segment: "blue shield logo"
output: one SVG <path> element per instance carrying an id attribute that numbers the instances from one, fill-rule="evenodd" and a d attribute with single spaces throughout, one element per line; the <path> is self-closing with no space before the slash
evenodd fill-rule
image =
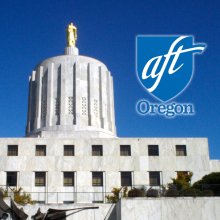
<path id="1" fill-rule="evenodd" d="M 136 38 L 136 70 L 138 78 L 143 87 L 152 95 L 161 101 L 166 102 L 172 99 L 177 96 L 186 89 L 190 82 L 192 78 L 194 69 L 194 53 L 201 53 L 205 50 L 206 44 L 194 44 L 194 38 L 191 36 L 175 36 L 177 35 L 166 36 L 160 35 L 162 36 L 148 36 L 138 35 Z"/>

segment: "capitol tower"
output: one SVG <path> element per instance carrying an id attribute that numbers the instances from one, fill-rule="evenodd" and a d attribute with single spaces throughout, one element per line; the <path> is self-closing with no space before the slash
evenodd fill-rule
<path id="1" fill-rule="evenodd" d="M 26 130 L 26 137 L 70 137 L 74 138 L 81 137 L 116 137 L 116 131 L 115 124 L 114 101 L 113 79 L 110 72 L 104 64 L 96 59 L 80 55 L 76 46 L 77 34 L 77 28 L 71 23 L 67 28 L 67 46 L 65 49 L 65 55 L 58 56 L 47 59 L 42 62 L 33 70 L 29 80 L 29 93 L 28 116 Z"/>

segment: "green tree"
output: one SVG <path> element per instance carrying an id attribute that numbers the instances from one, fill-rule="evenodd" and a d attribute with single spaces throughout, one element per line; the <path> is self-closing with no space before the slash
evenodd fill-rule
<path id="1" fill-rule="evenodd" d="M 193 173 L 191 172 L 177 172 L 177 176 L 176 178 L 172 178 L 173 183 L 172 184 L 176 186 L 177 190 L 179 190 L 179 191 L 187 189 L 191 187 L 191 179 L 193 175 Z"/>
<path id="2" fill-rule="evenodd" d="M 108 202 L 111 203 L 117 203 L 120 197 L 120 192 L 122 192 L 122 197 L 127 197 L 127 191 L 128 191 L 127 187 L 122 187 L 118 188 L 113 188 L 111 192 L 112 192 L 113 195 L 107 195 L 106 197 Z"/>
<path id="3" fill-rule="evenodd" d="M 183 195 L 184 191 L 186 191 L 190 189 L 191 185 L 191 179 L 193 175 L 193 173 L 191 172 L 177 172 L 177 176 L 176 178 L 172 178 L 172 183 L 170 183 L 168 184 L 168 188 L 165 192 L 165 196 L 179 196 Z"/>
<path id="4" fill-rule="evenodd" d="M 12 192 L 14 195 L 14 201 L 18 204 L 22 205 L 29 204 L 33 204 L 36 202 L 31 199 L 31 195 L 23 191 L 23 190 L 21 187 L 17 189 L 15 188 L 11 189 L 11 192 L 9 193 L 7 189 L 0 188 L 0 192 L 1 190 L 3 194 L 3 197 L 8 197 Z"/>
<path id="5" fill-rule="evenodd" d="M 215 172 L 211 173 L 202 177 L 202 179 L 198 181 L 193 184 L 193 188 L 198 189 L 202 191 L 204 191 L 211 190 L 216 196 L 220 196 L 220 172 Z"/>

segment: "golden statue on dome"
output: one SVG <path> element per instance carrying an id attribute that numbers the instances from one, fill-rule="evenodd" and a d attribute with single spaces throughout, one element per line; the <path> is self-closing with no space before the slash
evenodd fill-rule
<path id="1" fill-rule="evenodd" d="M 66 33 L 67 39 L 67 45 L 68 47 L 72 47 L 75 46 L 77 38 L 77 28 L 73 25 L 72 21 L 67 27 Z"/>

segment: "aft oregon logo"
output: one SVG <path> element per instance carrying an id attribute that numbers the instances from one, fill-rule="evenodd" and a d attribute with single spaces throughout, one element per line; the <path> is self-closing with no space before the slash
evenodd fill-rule
<path id="1" fill-rule="evenodd" d="M 145 90 L 161 102 L 167 104 L 157 104 L 157 106 L 163 106 L 161 107 L 151 107 L 148 101 L 140 100 L 136 106 L 137 112 L 141 114 L 163 114 L 167 117 L 172 117 L 176 115 L 189 115 L 194 112 L 194 106 L 184 105 L 174 103 L 168 103 L 183 92 L 188 86 L 193 77 L 194 69 L 194 55 L 203 53 L 207 45 L 203 43 L 194 43 L 194 36 L 168 35 L 169 36 L 161 35 L 150 36 L 140 35 L 136 36 L 136 71 L 138 79 Z M 170 105 L 173 105 L 174 115 L 172 116 L 168 116 L 166 110 L 167 108 L 171 109 Z"/>

